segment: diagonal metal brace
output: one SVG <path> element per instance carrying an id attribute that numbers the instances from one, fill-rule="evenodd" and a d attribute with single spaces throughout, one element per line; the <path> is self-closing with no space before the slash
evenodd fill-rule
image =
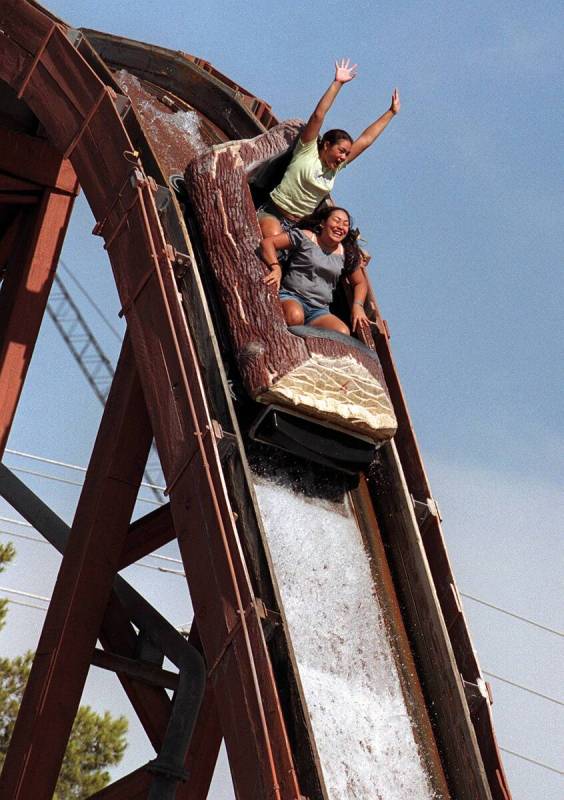
<path id="1" fill-rule="evenodd" d="M 176 792 L 176 781 L 184 779 L 184 760 L 206 687 L 206 670 L 202 655 L 123 578 L 117 574 L 114 580 L 113 591 L 137 627 L 150 632 L 153 641 L 179 669 L 178 683 L 171 714 L 159 755 L 156 760 L 157 768 L 149 795 L 149 800 L 173 800 Z M 36 495 L 4 465 L 0 462 L 0 495 L 59 551 L 63 554 L 71 529 Z M 162 772 L 159 766 L 160 758 L 166 767 Z"/>

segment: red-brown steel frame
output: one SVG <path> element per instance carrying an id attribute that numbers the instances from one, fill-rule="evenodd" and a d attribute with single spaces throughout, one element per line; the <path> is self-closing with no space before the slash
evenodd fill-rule
<path id="1" fill-rule="evenodd" d="M 2 261 L 7 267 L 0 298 L 0 455 L 4 452 L 9 433 L 31 359 L 48 298 L 75 197 L 78 191 L 78 182 L 70 164 L 45 142 L 34 148 L 33 139 L 25 134 L 0 129 L 0 171 L 10 174 L 20 182 L 25 181 L 32 193 L 14 195 L 12 202 L 25 203 L 19 216 L 13 225 L 13 237 L 7 237 L 9 250 Z M 3 202 L 8 200 L 3 192 Z"/>
<path id="2" fill-rule="evenodd" d="M 215 428 L 209 416 L 195 352 L 182 310 L 174 279 L 171 250 L 164 238 L 155 203 L 156 187 L 147 178 L 113 102 L 113 96 L 68 41 L 64 27 L 27 2 L 5 3 L 0 36 L 0 77 L 16 90 L 42 123 L 55 150 L 68 154 L 97 220 L 109 254 L 128 325 L 136 367 L 147 405 L 169 492 L 172 515 L 188 577 L 197 621 L 238 796 L 294 800 L 300 795 L 262 627 L 221 470 Z M 113 576 L 117 570 L 138 483 L 141 454 L 107 483 L 106 472 L 117 469 L 109 420 L 95 451 L 43 633 L 0 782 L 0 791 L 5 797 L 51 797 Z M 94 540 L 84 533 L 97 531 L 98 513 L 114 504 L 124 511 L 109 529 L 113 535 L 97 542 L 98 560 L 106 560 L 101 574 L 88 568 Z M 128 455 L 135 454 L 135 440 L 144 442 L 130 415 L 121 413 L 134 398 L 118 382 L 112 390 Z M 93 607 L 79 632 L 78 618 L 87 596 Z M 97 580 L 96 602 L 92 603 L 92 581 Z M 67 604 L 72 585 L 77 603 Z"/>

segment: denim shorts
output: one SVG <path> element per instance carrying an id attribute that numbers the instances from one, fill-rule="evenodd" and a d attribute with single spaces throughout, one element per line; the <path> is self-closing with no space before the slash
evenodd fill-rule
<path id="1" fill-rule="evenodd" d="M 293 300 L 299 303 L 302 307 L 304 314 L 304 325 L 312 322 L 319 317 L 327 315 L 331 313 L 328 306 L 322 307 L 313 306 L 306 300 L 299 295 L 281 288 L 279 292 L 279 298 L 281 302 L 287 300 Z"/>
<path id="2" fill-rule="evenodd" d="M 292 220 L 284 216 L 280 209 L 277 208 L 272 201 L 268 200 L 257 209 L 257 217 L 259 220 L 267 217 L 275 217 L 279 222 L 283 232 L 287 232 L 293 228 L 296 224 L 298 220 Z"/>

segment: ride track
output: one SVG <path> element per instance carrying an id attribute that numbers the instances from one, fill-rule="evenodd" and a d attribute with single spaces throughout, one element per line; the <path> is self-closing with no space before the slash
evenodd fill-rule
<path id="1" fill-rule="evenodd" d="M 104 34 L 72 29 L 39 6 L 24 0 L 2 0 L 0 7 L 0 254 L 6 267 L 0 295 L 0 442 L 4 450 L 40 326 L 74 199 L 80 184 L 97 221 L 95 232 L 104 238 L 128 330 L 70 533 L 4 466 L 0 476 L 1 493 L 49 540 L 65 553 L 0 781 L 2 798 L 51 798 L 90 663 L 115 670 L 158 755 L 155 761 L 97 793 L 98 798 L 206 798 L 222 736 L 226 743 L 236 794 L 240 800 L 329 798 L 247 458 L 248 435 L 240 426 L 223 363 L 226 346 L 208 282 L 209 271 L 194 219 L 187 218 L 167 179 L 201 153 L 176 145 L 175 113 L 196 111 L 206 145 L 261 135 L 277 123 L 268 106 L 197 58 Z M 490 698 L 474 654 L 444 544 L 437 507 L 432 498 L 389 347 L 388 330 L 371 295 L 372 337 L 399 423 L 395 440 L 379 448 L 373 469 L 351 486 L 349 494 L 371 561 L 388 627 L 395 642 L 402 682 L 431 783 L 438 795 L 463 800 L 510 798 L 493 731 Z M 175 537 L 179 542 L 195 616 L 188 644 L 116 572 Z M 153 434 L 157 445 L 171 503 L 132 524 L 131 518 Z M 165 120 L 157 134 L 149 129 L 141 107 L 150 96 Z M 164 654 L 180 669 L 176 675 L 159 668 Z M 173 702 L 163 687 L 177 688 Z"/>

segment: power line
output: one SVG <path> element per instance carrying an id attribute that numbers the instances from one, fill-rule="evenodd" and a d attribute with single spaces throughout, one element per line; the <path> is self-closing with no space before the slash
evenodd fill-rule
<path id="1" fill-rule="evenodd" d="M 564 637 L 564 632 L 555 629 L 537 622 L 526 617 L 486 601 L 474 595 L 463 592 L 459 592 L 460 595 L 475 602 L 534 626 L 540 629 L 554 634 L 560 637 Z M 5 451 L 11 454 L 70 469 L 78 470 L 85 473 L 88 469 L 85 467 L 13 449 L 7 448 Z M 56 480 L 67 482 L 73 485 L 80 486 L 80 483 L 68 481 L 64 479 L 46 475 L 30 471 L 26 473 L 42 477 L 46 477 Z M 142 481 L 141 486 L 162 491 L 164 487 Z M 27 472 L 24 468 L 11 467 L 14 471 Z M 156 501 L 144 501 L 153 503 Z M 178 559 L 176 563 L 182 563 Z M 0 516 L 0 520 L 4 519 Z"/>
<path id="2" fill-rule="evenodd" d="M 496 605 L 464 592 L 458 592 L 461 596 L 511 617 L 515 618 L 521 621 L 557 636 L 561 638 L 564 637 L 564 633 L 558 630 L 537 622 L 531 619 Z M 31 527 L 28 523 L 0 516 L 0 521 L 9 522 L 22 526 Z M 158 505 L 158 502 L 149 499 L 139 498 L 140 501 L 153 504 Z M 176 563 L 182 564 L 181 559 L 175 559 Z M 41 476 L 44 477 L 50 477 L 54 480 L 58 479 L 51 476 Z M 13 469 L 18 472 L 18 467 Z M 85 469 L 80 467 L 75 467 L 78 469 Z M 20 471 L 26 471 L 20 468 Z M 150 484 L 141 484 L 145 486 Z"/>
<path id="3" fill-rule="evenodd" d="M 29 470 L 25 468 L 15 467 L 9 467 L 12 471 L 37 477 L 43 478 L 57 482 L 78 487 L 82 487 L 84 485 L 80 482 L 74 481 L 56 476 L 50 475 L 32 470 Z M 148 499 L 150 498 L 138 497 L 136 501 L 147 503 L 153 505 L 160 506 L 165 505 L 163 501 Z"/>
<path id="4" fill-rule="evenodd" d="M 17 525 L 25 527 L 33 528 L 33 527 L 29 522 L 20 520 L 13 519 L 6 517 L 0 516 L 0 521 L 7 522 Z"/>
<path id="5" fill-rule="evenodd" d="M 38 461 L 84 472 L 86 472 L 88 468 L 53 459 L 32 454 L 17 450 L 6 448 L 5 452 L 18 456 L 27 458 Z"/>
<path id="6" fill-rule="evenodd" d="M 0 530 L 0 535 L 4 535 L 40 544 L 50 544 L 46 539 L 28 536 L 11 531 L 5 530 Z M 140 563 L 134 562 L 128 566 L 141 566 L 158 570 L 162 572 L 166 572 L 179 575 L 185 577 L 184 571 L 172 570 L 160 567 L 156 567 L 138 562 Z M 182 560 L 158 554 L 147 554 L 147 557 L 175 563 L 182 564 Z"/>
<path id="7" fill-rule="evenodd" d="M 41 611 L 46 612 L 45 608 L 36 604 L 28 603 L 24 601 L 20 601 L 10 598 L 6 598 L 7 602 L 11 604 L 36 609 Z"/>
<path id="8" fill-rule="evenodd" d="M 534 690 L 512 681 L 490 672 L 483 670 L 483 674 L 522 690 L 552 702 L 558 705 L 564 706 L 564 702 L 550 696 Z"/>
<path id="9" fill-rule="evenodd" d="M 28 536 L 7 530 L 0 530 L 0 535 L 4 535 L 40 544 L 50 544 L 46 539 Z M 182 560 L 172 557 L 170 557 L 159 554 L 147 554 L 147 557 L 175 563 L 182 564 Z M 164 572 L 181 575 L 185 578 L 185 573 L 177 570 L 168 570 L 163 568 L 153 567 L 151 568 Z M 136 565 L 150 567 L 150 565 L 134 562 L 128 566 L 134 566 Z"/>
<path id="10" fill-rule="evenodd" d="M 48 544 L 48 541 L 45 539 L 41 539 L 23 534 L 18 534 L 18 533 L 6 530 L 0 530 L 0 535 L 4 535 L 19 539 L 30 541 L 35 543 L 44 544 Z"/>
<path id="11" fill-rule="evenodd" d="M 504 608 L 486 601 L 473 595 L 463 592 L 458 592 L 461 596 L 511 617 L 519 620 L 544 631 L 548 632 L 561 638 L 564 638 L 564 632 L 558 630 L 542 624 L 524 616 L 508 610 Z M 19 455 L 23 455 L 50 463 L 85 471 L 86 468 L 68 464 L 21 452 L 8 449 L 5 451 Z M 15 471 L 33 475 L 71 484 L 71 485 L 82 486 L 82 484 L 53 476 L 51 476 L 21 468 L 11 467 Z M 28 523 L 10 519 L 0 516 L 0 521 L 11 522 L 15 524 L 28 526 Z M 139 501 L 155 505 L 163 505 L 159 501 L 143 498 L 138 498 Z M 163 488 L 143 482 L 141 485 L 151 488 Z M 176 559 L 176 563 L 182 564 L 181 560 Z"/>
<path id="12" fill-rule="evenodd" d="M 555 629 L 541 624 L 522 615 L 515 613 L 470 594 L 460 591 L 460 595 L 475 602 L 534 626 L 540 629 L 554 634 L 560 637 L 564 637 L 564 633 Z M 86 467 L 81 466 L 17 450 L 6 448 L 6 452 L 21 457 L 29 458 L 33 460 L 83 472 L 87 471 Z M 81 486 L 82 484 L 70 480 L 47 475 L 22 468 L 13 467 L 14 471 L 18 471 L 24 473 L 40 477 L 44 477 L 77 486 Z M 141 486 L 162 491 L 164 487 L 142 481 Z M 144 502 L 149 502 L 153 504 L 157 504 L 155 501 L 138 498 Z M 178 558 L 176 563 L 182 563 Z"/>
<path id="13" fill-rule="evenodd" d="M 182 565 L 183 564 L 182 560 L 174 557 L 165 556 L 161 555 L 153 554 L 147 554 L 147 557 L 150 557 L 157 558 L 175 563 Z"/>
<path id="14" fill-rule="evenodd" d="M 170 574 L 186 578 L 184 571 L 176 570 L 144 563 L 145 562 L 133 562 L 127 566 L 130 567 L 139 567 L 156 571 L 166 574 Z M 47 543 L 46 540 L 14 534 L 8 531 L 0 531 L 0 535 L 14 536 L 16 538 L 20 538 L 41 544 Z M 168 560 L 167 557 L 158 555 L 151 555 L 152 558 Z M 12 591 L 16 592 L 16 590 L 11 590 L 5 587 L 0 586 L 0 591 L 4 591 L 8 592 Z M 33 596 L 24 592 L 18 591 L 19 594 L 32 597 Z M 43 599 L 49 602 L 51 599 L 42 597 L 38 599 Z M 177 559 L 169 559 L 175 561 Z"/>
<path id="15" fill-rule="evenodd" d="M 538 697 L 562 706 L 564 703 L 558 699 L 525 686 L 483 669 L 483 674 Z M 133 562 L 130 567 L 139 567 L 156 571 L 166 574 L 173 574 L 184 578 L 186 574 L 182 571 L 164 568 L 140 562 Z M 37 543 L 43 544 L 47 541 L 45 540 L 14 533 L 9 531 L 0 531 L 0 534 L 8 535 L 28 540 Z M 149 554 L 148 557 L 159 559 L 175 563 L 182 563 L 180 559 L 154 554 Z M 33 595 L 23 592 L 17 592 L 23 596 L 35 597 Z M 48 598 L 36 596 L 35 599 L 42 599 L 48 601 Z M 13 591 L 0 586 L 0 590 L 8 591 Z M 13 590 L 14 594 L 17 591 Z"/>
<path id="16" fill-rule="evenodd" d="M 558 705 L 564 706 L 564 702 L 544 693 L 535 690 L 486 670 L 482 670 L 483 674 L 533 695 L 554 703 Z M 153 570 L 168 574 L 172 574 L 185 577 L 185 573 L 181 571 L 163 568 L 141 562 L 135 562 L 128 566 L 135 566 Z M 0 534 L 22 539 L 41 544 L 46 544 L 47 540 L 27 536 L 10 531 L 6 531 L 0 530 Z M 165 556 L 158 554 L 147 554 L 147 557 L 158 559 L 174 563 L 182 564 L 181 559 Z"/>
<path id="17" fill-rule="evenodd" d="M 10 594 L 14 594 L 18 596 L 32 599 L 41 600 L 50 603 L 51 598 L 22 590 L 15 589 L 8 587 L 0 586 L 0 591 Z M 184 573 L 179 571 L 147 564 L 141 562 L 137 562 L 128 566 L 134 566 L 141 567 L 168 574 L 173 574 L 179 576 L 185 577 Z"/>
<path id="18" fill-rule="evenodd" d="M 562 702 L 548 695 L 536 691 L 490 672 L 483 670 L 484 674 L 506 683 L 514 687 L 560 705 L 564 705 Z M 502 751 L 533 764 L 540 767 L 559 774 L 564 774 L 563 772 L 544 763 L 503 747 L 499 747 Z M 49 602 L 49 598 L 31 593 L 0 586 L 0 591 Z M 184 576 L 183 572 L 155 566 L 140 562 L 130 565 L 150 569 L 164 573 Z M 46 611 L 43 607 L 8 598 L 9 602 L 19 605 L 26 606 Z M 176 562 L 180 560 L 162 556 L 153 556 Z M 34 539 L 33 541 L 39 542 L 43 540 Z"/>
<path id="19" fill-rule="evenodd" d="M 82 466 L 76 465 L 45 457 L 39 456 L 21 451 L 6 448 L 5 452 L 21 457 L 24 457 L 41 462 L 66 468 L 80 471 L 86 473 L 87 468 Z M 154 484 L 148 482 L 142 481 L 140 485 L 147 488 L 156 489 L 163 491 L 165 487 Z"/>
<path id="20" fill-rule="evenodd" d="M 531 763 L 550 771 L 554 772 L 557 774 L 564 775 L 564 772 L 556 768 L 539 761 L 531 758 L 519 753 L 500 746 L 500 750 L 504 752 Z"/>
<path id="21" fill-rule="evenodd" d="M 509 616 L 516 618 L 526 623 L 563 638 L 563 633 L 557 630 L 541 624 L 525 617 L 471 595 L 461 592 L 461 596 L 465 597 Z M 0 521 L 7 522 L 21 526 L 32 527 L 29 523 L 0 516 Z M 152 555 L 149 557 L 160 558 L 176 562 L 174 563 L 182 564 L 182 560 L 169 557 Z M 157 501 L 147 500 L 143 502 L 155 503 Z"/>
<path id="22" fill-rule="evenodd" d="M 564 772 L 545 763 L 504 747 L 500 746 L 501 751 L 544 769 L 560 775 L 564 775 Z M 46 612 L 47 609 L 38 605 L 29 603 L 22 601 L 7 598 L 9 603 L 32 608 Z M 46 600 L 48 599 L 40 596 L 8 589 L 0 586 L 0 590 L 16 593 L 20 595 Z M 160 569 L 147 565 L 140 564 L 137 566 L 145 566 L 154 569 Z M 168 570 L 161 569 L 161 571 L 171 572 Z M 525 688 L 520 686 L 517 688 Z M 512 684 L 516 686 L 517 684 Z"/>
<path id="23" fill-rule="evenodd" d="M 156 566 L 147 564 L 142 562 L 134 562 L 127 566 L 132 567 L 140 567 L 157 571 L 164 573 L 171 574 L 183 577 L 186 577 L 183 571 L 174 570 L 163 567 Z"/>
<path id="24" fill-rule="evenodd" d="M 564 702 L 544 693 L 539 692 L 491 672 L 483 669 L 483 674 L 505 683 L 526 692 L 561 706 L 563 706 Z M 182 571 L 169 569 L 148 564 L 141 562 L 135 562 L 128 566 L 132 566 L 139 567 L 156 571 L 166 574 L 170 574 L 185 577 L 185 573 Z M 49 602 L 49 598 L 37 596 L 22 591 L 12 590 L 0 586 L 0 590 L 8 592 L 12 592 L 24 596 L 28 596 L 34 599 L 42 599 Z M 157 555 L 152 555 L 151 557 L 179 563 L 179 559 Z M 22 537 L 38 543 L 43 543 L 43 540 L 29 537 Z M 0 532 L 10 536 L 10 532 L 0 531 Z"/>
<path id="25" fill-rule="evenodd" d="M 50 602 L 50 598 L 32 593 L 15 589 L 12 589 L 8 587 L 0 586 L 0 591 L 21 596 L 27 597 L 33 599 L 42 600 L 46 602 Z"/>
<path id="26" fill-rule="evenodd" d="M 483 600 L 475 596 L 460 591 L 460 595 L 475 602 L 527 623 L 540 629 L 551 633 L 560 637 L 564 637 L 564 632 L 549 627 L 523 616 L 507 610 L 503 608 Z"/>
<path id="27" fill-rule="evenodd" d="M 47 474 L 24 468 L 16 467 L 11 466 L 10 469 L 15 472 L 49 479 L 57 482 L 78 487 L 82 487 L 83 483 L 63 478 L 56 476 L 52 476 Z"/>

